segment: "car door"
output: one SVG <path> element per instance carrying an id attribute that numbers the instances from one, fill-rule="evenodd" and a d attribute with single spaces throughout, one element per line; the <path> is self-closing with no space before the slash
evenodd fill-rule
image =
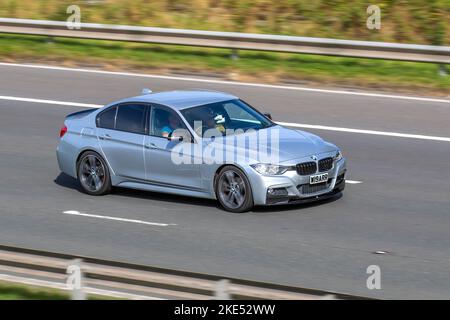
<path id="1" fill-rule="evenodd" d="M 148 105 L 140 103 L 124 103 L 105 110 L 97 116 L 97 133 L 101 148 L 114 174 L 126 178 L 145 180 L 144 148 L 143 147 L 146 130 Z"/>
<path id="2" fill-rule="evenodd" d="M 164 106 L 157 105 L 153 105 L 149 114 L 149 134 L 145 139 L 144 143 L 146 174 L 147 180 L 151 183 L 167 187 L 197 191 L 203 191 L 202 180 L 200 174 L 200 164 L 194 161 L 193 142 L 192 137 L 179 115 L 173 110 Z M 182 131 L 183 141 L 174 141 L 163 135 L 170 129 L 178 132 Z M 179 125 L 172 125 L 172 129 L 170 122 L 177 122 Z M 184 161 L 180 163 L 179 158 L 183 157 Z"/>

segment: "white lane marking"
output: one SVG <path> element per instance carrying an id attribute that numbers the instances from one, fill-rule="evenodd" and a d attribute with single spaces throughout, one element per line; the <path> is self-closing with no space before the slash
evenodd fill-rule
<path id="1" fill-rule="evenodd" d="M 363 181 L 351 180 L 345 180 L 345 183 L 350 184 L 361 184 L 362 182 Z"/>
<path id="2" fill-rule="evenodd" d="M 67 210 L 69 211 L 64 211 L 63 214 L 73 215 L 101 219 L 112 220 L 116 221 L 134 223 L 147 225 L 158 226 L 173 226 L 177 224 L 158 223 L 152 222 L 143 221 L 143 220 L 128 219 L 117 217 L 106 216 L 89 214 L 85 213 L 80 213 L 82 212 L 71 210 Z"/>
<path id="3" fill-rule="evenodd" d="M 450 142 L 450 137 L 432 136 L 425 135 L 411 134 L 392 132 L 377 131 L 373 130 L 356 129 L 340 127 L 317 125 L 302 124 L 282 122 L 276 122 L 279 124 L 285 126 L 301 128 L 314 129 L 332 131 L 344 132 L 365 134 L 372 135 L 388 136 L 393 137 L 405 138 L 427 140 L 432 140 L 437 141 Z"/>
<path id="4" fill-rule="evenodd" d="M 293 123 L 276 121 L 276 123 L 284 126 L 300 128 L 316 129 L 321 130 L 355 133 L 374 135 L 397 137 L 402 138 L 406 138 L 437 141 L 450 142 L 450 137 L 432 136 L 414 134 L 410 134 L 393 132 L 387 132 L 371 130 L 358 129 L 339 127 Z M 102 105 L 81 103 L 75 102 L 70 102 L 53 100 L 39 99 L 17 97 L 7 96 L 0 96 L 0 100 L 7 100 L 27 102 L 47 104 L 70 106 L 75 106 L 89 108 L 99 108 L 103 107 Z"/>
<path id="5" fill-rule="evenodd" d="M 62 105 L 65 106 L 74 106 L 88 108 L 97 108 L 101 107 L 100 105 L 88 104 L 84 103 L 70 102 L 51 100 L 42 99 L 26 98 L 21 97 L 5 96 L 0 96 L 0 100 L 18 101 L 23 102 L 39 103 L 44 104 Z"/>
<path id="6" fill-rule="evenodd" d="M 450 99 L 442 99 L 422 97 L 395 95 L 364 92 L 359 92 L 340 90 L 333 90 L 313 88 L 292 86 L 263 84 L 247 82 L 241 82 L 222 80 L 206 79 L 187 77 L 166 76 L 160 75 L 144 74 L 125 72 L 118 72 L 90 69 L 72 68 L 42 65 L 7 63 L 2 62 L 0 66 L 5 66 L 30 68 L 76 72 L 91 73 L 113 75 L 131 77 L 138 77 L 158 79 L 181 81 L 185 81 L 228 85 L 254 87 L 287 90 L 291 90 L 312 92 L 332 94 L 340 94 L 360 96 L 373 97 L 378 98 L 399 99 L 417 101 L 443 103 L 450 103 Z"/>

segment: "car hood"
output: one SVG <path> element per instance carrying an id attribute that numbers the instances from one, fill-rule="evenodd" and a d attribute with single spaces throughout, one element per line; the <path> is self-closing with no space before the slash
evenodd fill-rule
<path id="1" fill-rule="evenodd" d="M 291 129 L 278 125 L 257 131 L 247 132 L 242 134 L 241 137 L 250 138 L 255 138 L 256 135 L 263 136 L 267 136 L 268 145 L 272 153 L 274 152 L 278 152 L 279 163 L 283 162 L 328 152 L 332 152 L 338 148 L 333 144 L 325 141 L 318 136 L 304 131 Z M 252 148 L 247 145 L 243 148 L 238 146 L 236 143 L 236 135 L 230 135 L 232 136 L 221 137 L 216 139 L 211 143 L 217 146 L 222 145 L 225 143 L 230 144 L 235 146 L 234 150 L 242 152 Z M 274 141 L 278 139 L 278 143 Z"/>

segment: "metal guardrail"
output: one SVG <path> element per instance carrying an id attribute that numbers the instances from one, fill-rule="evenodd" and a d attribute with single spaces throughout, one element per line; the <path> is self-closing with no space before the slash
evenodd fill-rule
<path id="1" fill-rule="evenodd" d="M 92 294 L 131 299 L 187 299 L 192 300 L 223 299 L 263 299 L 296 300 L 341 299 L 367 299 L 367 298 L 318 290 L 301 288 L 225 277 L 177 270 L 172 270 L 93 258 L 0 245 L 0 281 L 16 282 L 25 284 L 55 288 L 63 290 L 71 290 L 73 299 L 82 299 L 87 294 Z M 80 267 L 82 271 L 81 288 L 70 288 L 67 284 L 68 273 L 75 267 Z"/>
<path id="2" fill-rule="evenodd" d="M 254 50 L 293 53 L 302 53 L 333 56 L 339 56 L 396 60 L 450 64 L 450 46 L 437 46 L 364 41 L 345 40 L 290 36 L 210 31 L 177 29 L 86 23 L 81 23 L 81 29 L 70 30 L 64 21 L 54 21 L 5 18 L 0 18 L 0 33 L 35 35 L 54 37 L 64 37 L 90 39 L 125 41 L 205 47 L 225 48 L 236 50 Z"/>

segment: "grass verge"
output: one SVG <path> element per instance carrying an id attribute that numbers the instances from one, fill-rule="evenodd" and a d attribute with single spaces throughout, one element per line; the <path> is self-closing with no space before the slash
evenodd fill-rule
<path id="1" fill-rule="evenodd" d="M 288 54 L 246 51 L 239 51 L 237 60 L 231 57 L 231 50 L 118 42 L 106 41 L 51 38 L 36 36 L 7 35 L 0 33 L 0 61 L 23 61 L 35 63 L 50 63 L 68 66 L 94 67 L 109 70 L 127 70 L 152 73 L 178 73 L 206 75 L 211 74 L 218 77 L 241 81 L 253 81 L 271 83 L 296 82 L 303 84 L 325 86 L 347 86 L 443 96 L 449 95 L 450 76 L 439 75 L 438 66 L 434 64 L 367 59 L 319 56 L 300 54 Z"/>
<path id="2" fill-rule="evenodd" d="M 28 286 L 10 283 L 8 282 L 0 282 L 0 300 L 67 300 L 70 298 L 68 294 L 62 291 L 56 289 L 52 289 L 40 287 Z"/>
<path id="3" fill-rule="evenodd" d="M 0 281 L 0 300 L 70 300 L 70 294 L 62 290 L 55 289 L 36 286 L 25 285 L 13 283 L 12 282 Z M 88 300 L 103 300 L 114 299 L 103 296 L 93 295 L 88 295 Z M 122 300 L 118 299 L 114 298 L 116 300 Z"/>

